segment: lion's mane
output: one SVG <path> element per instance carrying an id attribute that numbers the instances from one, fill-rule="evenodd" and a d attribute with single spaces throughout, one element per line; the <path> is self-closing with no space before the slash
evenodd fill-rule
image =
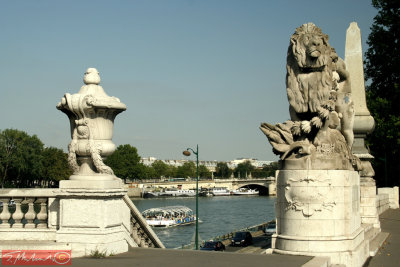
<path id="1" fill-rule="evenodd" d="M 327 105 L 333 84 L 332 73 L 332 49 L 328 42 L 328 36 L 322 33 L 321 29 L 317 27 L 312 23 L 307 23 L 299 27 L 291 37 L 287 55 L 287 73 L 286 80 L 287 94 L 290 106 L 291 119 L 295 121 L 302 120 L 310 120 Z M 312 51 L 307 46 L 312 40 L 317 40 L 318 44 L 318 49 L 319 56 L 311 56 Z"/>

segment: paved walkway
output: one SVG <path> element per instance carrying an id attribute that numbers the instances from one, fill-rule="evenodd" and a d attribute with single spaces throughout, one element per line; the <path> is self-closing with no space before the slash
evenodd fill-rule
<path id="1" fill-rule="evenodd" d="M 382 232 L 386 232 L 390 234 L 389 236 L 375 256 L 369 260 L 369 263 L 365 266 L 374 267 L 400 267 L 400 209 L 389 209 L 380 215 L 380 219 Z"/>
<path id="2" fill-rule="evenodd" d="M 264 266 L 299 267 L 309 261 L 313 257 L 297 256 L 275 255 L 262 255 L 221 252 L 192 251 L 188 250 L 156 249 L 148 249 L 133 248 L 129 252 L 114 256 L 101 259 L 86 258 L 72 259 L 72 266 L 111 266 L 115 267 L 119 266 L 150 267 L 215 267 L 247 267 Z"/>

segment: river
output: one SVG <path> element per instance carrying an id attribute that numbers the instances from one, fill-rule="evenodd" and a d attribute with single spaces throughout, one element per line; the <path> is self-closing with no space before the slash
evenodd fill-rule
<path id="1" fill-rule="evenodd" d="M 199 240 L 205 240 L 231 232 L 243 228 L 263 223 L 275 219 L 275 214 L 274 209 L 275 197 L 261 196 L 218 196 L 216 197 L 199 197 L 199 231 Z M 153 228 L 156 234 L 167 248 L 176 248 L 193 242 L 195 231 L 195 224 L 191 225 L 166 228 Z M 132 199 L 137 208 L 141 211 L 151 208 L 179 205 L 187 206 L 195 212 L 196 203 L 195 198 L 154 198 L 150 199 Z"/>

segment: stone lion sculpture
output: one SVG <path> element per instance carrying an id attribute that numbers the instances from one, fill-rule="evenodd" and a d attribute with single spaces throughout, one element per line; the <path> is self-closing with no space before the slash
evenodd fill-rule
<path id="1" fill-rule="evenodd" d="M 353 159 L 351 152 L 353 141 L 354 104 L 351 98 L 350 78 L 343 60 L 339 58 L 335 51 L 328 43 L 328 36 L 312 23 L 307 23 L 297 28 L 295 32 L 291 37 L 287 55 L 287 64 L 286 87 L 291 120 L 282 124 L 272 125 L 263 122 L 260 128 L 268 138 L 273 147 L 273 151 L 284 159 L 294 153 L 296 157 L 300 154 L 306 154 L 331 152 L 338 153 L 340 149 L 347 159 Z M 332 123 L 334 116 L 338 121 L 337 125 Z M 339 125 L 341 130 L 332 129 Z M 343 151 L 343 144 L 348 147 Z M 335 149 L 326 149 L 330 147 Z"/>

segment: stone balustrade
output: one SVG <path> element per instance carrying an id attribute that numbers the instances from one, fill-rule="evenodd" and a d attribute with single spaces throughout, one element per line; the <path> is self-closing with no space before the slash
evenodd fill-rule
<path id="1" fill-rule="evenodd" d="M 96 235 L 101 236 L 101 231 L 108 231 L 111 227 L 118 235 L 120 244 L 140 247 L 165 248 L 154 232 L 129 198 L 123 189 L 108 190 L 97 190 L 75 189 L 60 189 L 0 189 L 0 250 L 9 248 L 9 241 L 22 241 L 51 242 L 55 246 L 71 247 L 71 243 L 82 245 L 81 236 L 87 233 L 82 232 L 82 227 L 77 227 L 76 221 L 83 219 L 85 224 L 90 224 L 91 228 L 98 228 Z M 111 217 L 110 213 L 104 217 L 107 224 L 103 223 L 97 213 L 86 213 L 87 209 L 85 205 L 94 207 L 100 197 L 108 200 L 104 208 L 116 212 L 121 216 Z M 97 242 L 88 242 L 86 250 L 74 250 L 74 257 L 84 256 L 98 246 Z M 81 201 L 85 197 L 85 201 L 76 206 L 72 201 Z M 92 220 L 87 220 L 87 216 L 91 216 Z M 8 246 L 2 246 L 3 240 Z M 89 230 L 89 235 L 94 235 Z M 73 208 L 67 210 L 68 206 Z"/>
<path id="2" fill-rule="evenodd" d="M 0 228 L 47 228 L 48 210 L 48 198 L 42 197 L 0 197 L 0 204 L 1 208 L 0 215 Z"/>
<path id="3" fill-rule="evenodd" d="M 136 244 L 140 247 L 164 248 L 164 246 L 157 236 L 142 216 L 140 212 L 132 202 L 129 197 L 125 194 L 124 200 L 130 210 L 130 222 L 131 230 L 130 228 L 131 236 Z"/>

